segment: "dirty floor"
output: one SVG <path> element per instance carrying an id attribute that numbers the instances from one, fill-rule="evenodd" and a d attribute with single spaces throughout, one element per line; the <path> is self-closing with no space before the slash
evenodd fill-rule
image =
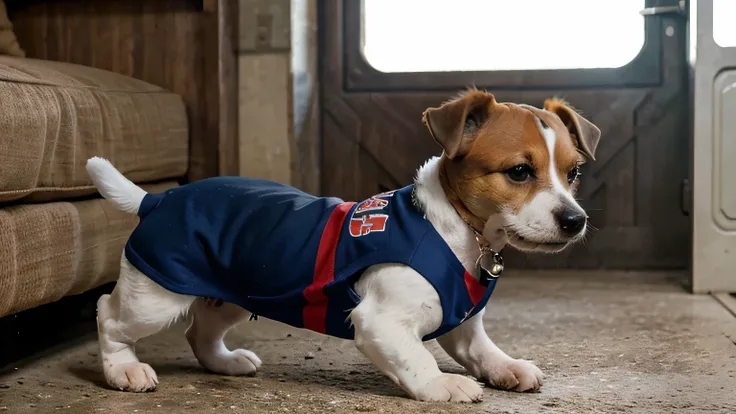
<path id="1" fill-rule="evenodd" d="M 288 413 L 350 413 L 354 412 L 393 413 L 736 413 L 736 318 L 713 297 L 688 295 L 672 275 L 610 273 L 536 273 L 514 274 L 510 272 L 499 283 L 487 313 L 486 328 L 495 342 L 513 356 L 536 360 L 547 376 L 541 393 L 522 394 L 486 389 L 483 403 L 468 405 L 418 403 L 405 398 L 400 390 L 375 370 L 350 342 L 326 338 L 308 332 L 292 330 L 265 320 L 244 323 L 228 336 L 229 345 L 242 345 L 256 352 L 266 365 L 256 378 L 230 378 L 202 371 L 189 350 L 180 326 L 143 341 L 137 346 L 140 358 L 154 367 L 161 382 L 157 391 L 145 394 L 130 394 L 107 389 L 97 362 L 97 349 L 94 335 L 64 346 L 0 376 L 0 411 L 15 413 Z M 433 343 L 428 343 L 446 372 L 464 372 Z"/>

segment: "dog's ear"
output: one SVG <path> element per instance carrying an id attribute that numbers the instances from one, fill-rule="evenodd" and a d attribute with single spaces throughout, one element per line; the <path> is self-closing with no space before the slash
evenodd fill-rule
<path id="1" fill-rule="evenodd" d="M 447 157 L 451 159 L 464 156 L 468 153 L 476 136 L 475 132 L 489 119 L 492 106 L 496 103 L 493 95 L 486 92 L 471 90 L 459 98 L 448 102 L 437 108 L 428 108 L 423 114 L 423 122 L 428 128 L 430 133 L 434 139 L 444 150 Z"/>
<path id="2" fill-rule="evenodd" d="M 544 109 L 557 115 L 562 121 L 567 128 L 572 138 L 580 150 L 589 160 L 595 160 L 595 152 L 598 145 L 601 134 L 600 129 L 579 114 L 565 102 L 559 99 L 554 98 L 545 100 Z"/>

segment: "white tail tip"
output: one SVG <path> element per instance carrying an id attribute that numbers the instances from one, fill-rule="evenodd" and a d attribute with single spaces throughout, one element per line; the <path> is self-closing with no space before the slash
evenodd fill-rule
<path id="1" fill-rule="evenodd" d="M 86 167 L 87 171 L 95 186 L 103 197 L 116 205 L 116 207 L 125 212 L 136 214 L 144 197 L 146 192 L 126 178 L 106 159 L 99 157 L 92 157 L 87 162 Z"/>

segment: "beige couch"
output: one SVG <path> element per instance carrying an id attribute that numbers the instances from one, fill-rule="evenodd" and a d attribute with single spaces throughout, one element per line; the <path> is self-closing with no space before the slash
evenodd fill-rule
<path id="1" fill-rule="evenodd" d="M 136 216 L 123 214 L 97 196 L 85 171 L 85 160 L 94 155 L 107 157 L 129 178 L 154 190 L 176 186 L 178 179 L 186 174 L 189 162 L 187 113 L 180 97 L 159 87 L 118 74 L 74 64 L 27 59 L 16 41 L 0 0 L 0 316 L 12 314 L 82 292 L 116 279 L 121 254 L 127 237 L 137 222 Z"/>

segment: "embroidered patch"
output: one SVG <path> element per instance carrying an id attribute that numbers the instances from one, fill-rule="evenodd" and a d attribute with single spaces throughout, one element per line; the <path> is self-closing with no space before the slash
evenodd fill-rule
<path id="1" fill-rule="evenodd" d="M 389 216 L 384 214 L 370 214 L 355 218 L 351 218 L 350 227 L 350 234 L 354 237 L 358 237 L 366 235 L 372 232 L 380 232 L 385 231 L 387 221 Z"/>
<path id="2" fill-rule="evenodd" d="M 389 204 L 390 199 L 397 190 L 392 190 L 375 195 L 359 204 L 352 213 L 350 221 L 350 232 L 351 236 L 356 237 L 364 236 L 373 232 L 380 232 L 385 231 L 389 216 L 385 214 L 366 213 L 368 212 L 384 210 Z"/>
<path id="3" fill-rule="evenodd" d="M 378 198 L 371 198 L 364 201 L 356 208 L 355 213 L 360 213 L 368 211 L 376 210 L 380 210 L 388 206 L 389 202 L 390 201 Z"/>

